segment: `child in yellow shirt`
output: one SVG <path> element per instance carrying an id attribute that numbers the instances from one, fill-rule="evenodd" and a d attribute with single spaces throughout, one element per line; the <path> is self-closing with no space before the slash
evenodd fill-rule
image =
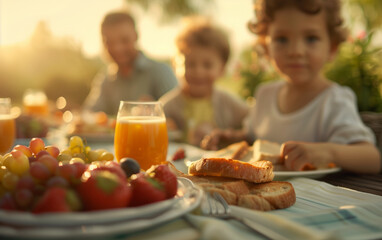
<path id="1" fill-rule="evenodd" d="M 227 35 L 219 28 L 206 21 L 201 21 L 193 20 L 191 24 L 178 36 L 176 43 L 181 56 L 184 61 L 182 65 L 184 70 L 180 77 L 181 84 L 161 98 L 167 119 L 175 124 L 175 128 L 182 131 L 184 141 L 194 145 L 199 145 L 204 136 L 216 128 L 223 129 L 231 128 L 235 129 L 242 128 L 241 124 L 248 112 L 247 104 L 242 100 L 222 90 L 215 87 L 215 82 L 223 75 L 230 53 L 230 48 Z"/>

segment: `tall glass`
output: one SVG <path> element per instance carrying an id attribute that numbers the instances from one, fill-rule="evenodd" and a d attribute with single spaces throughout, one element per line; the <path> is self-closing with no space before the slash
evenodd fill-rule
<path id="1" fill-rule="evenodd" d="M 0 154 L 2 155 L 8 152 L 9 152 L 13 145 L 14 144 L 16 131 L 15 126 L 15 118 L 11 113 L 11 102 L 10 98 L 0 98 Z"/>
<path id="2" fill-rule="evenodd" d="M 117 117 L 117 121 L 115 131 L 114 142 L 115 154 L 118 161 L 125 157 L 133 158 L 139 162 L 141 169 L 146 170 L 153 165 L 161 164 L 165 162 L 166 160 L 168 144 L 168 139 L 166 121 L 162 106 L 159 102 L 131 102 L 121 101 Z"/>
<path id="3" fill-rule="evenodd" d="M 46 95 L 43 91 L 39 90 L 29 89 L 24 93 L 23 99 L 24 113 L 28 115 L 32 115 L 40 117 L 44 117 L 48 115 L 49 111 L 48 100 Z"/>

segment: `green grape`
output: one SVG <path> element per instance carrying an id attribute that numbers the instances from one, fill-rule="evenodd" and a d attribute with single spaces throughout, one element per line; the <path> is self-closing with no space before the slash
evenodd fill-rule
<path id="1" fill-rule="evenodd" d="M 70 160 L 64 160 L 60 162 L 59 165 L 59 166 L 69 164 L 70 162 Z"/>
<path id="2" fill-rule="evenodd" d="M 84 146 L 84 144 L 82 138 L 78 136 L 72 136 L 69 141 L 69 145 L 72 147 L 73 146 Z"/>
<path id="3" fill-rule="evenodd" d="M 82 153 L 75 153 L 71 156 L 74 158 L 80 158 L 85 161 L 86 160 L 86 156 L 84 152 L 80 152 Z"/>
<path id="4" fill-rule="evenodd" d="M 73 157 L 69 162 L 69 164 L 73 164 L 73 163 L 77 162 L 85 164 L 85 163 L 84 159 L 77 157 Z"/>
<path id="5" fill-rule="evenodd" d="M 60 154 L 70 155 L 71 157 L 72 153 L 70 150 L 70 149 L 65 149 L 61 151 Z"/>
<path id="6" fill-rule="evenodd" d="M 91 151 L 91 147 L 90 146 L 86 146 L 85 149 L 85 153 L 87 154 Z"/>
<path id="7" fill-rule="evenodd" d="M 85 149 L 85 147 L 82 138 L 81 138 L 78 136 L 73 136 L 72 138 L 71 136 L 69 143 L 69 147 L 70 151 L 74 154 L 75 153 L 83 153 Z"/>
<path id="8" fill-rule="evenodd" d="M 6 153 L 8 154 L 4 155 L 2 163 L 2 165 L 8 168 L 9 168 L 9 163 L 14 160 L 14 158 L 12 154 L 10 153 Z"/>
<path id="9" fill-rule="evenodd" d="M 87 153 L 87 161 L 90 163 L 98 160 L 99 156 L 99 153 L 97 151 L 91 150 Z"/>
<path id="10" fill-rule="evenodd" d="M 16 186 L 19 179 L 19 176 L 9 171 L 3 176 L 2 183 L 2 184 L 6 189 L 10 190 L 14 190 Z"/>
<path id="11" fill-rule="evenodd" d="M 95 150 L 99 155 L 100 156 L 105 152 L 107 152 L 107 150 L 105 149 L 99 149 Z"/>
<path id="12" fill-rule="evenodd" d="M 114 159 L 114 155 L 112 153 L 108 152 L 104 152 L 99 156 L 99 160 L 102 161 L 112 161 Z"/>
<path id="13" fill-rule="evenodd" d="M 72 156 L 71 154 L 64 153 L 62 152 L 57 156 L 57 160 L 60 162 L 67 161 L 71 161 L 69 160 L 73 157 Z"/>
<path id="14" fill-rule="evenodd" d="M 0 182 L 1 182 L 4 176 L 8 171 L 9 173 L 9 171 L 5 166 L 1 166 L 0 169 Z"/>

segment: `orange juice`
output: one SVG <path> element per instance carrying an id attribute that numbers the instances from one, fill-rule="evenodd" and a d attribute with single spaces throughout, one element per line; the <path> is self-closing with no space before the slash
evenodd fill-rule
<path id="1" fill-rule="evenodd" d="M 7 115 L 1 115 L 0 113 L 0 154 L 4 154 L 8 152 L 10 150 L 14 143 L 15 137 L 15 120 L 13 116 Z"/>
<path id="2" fill-rule="evenodd" d="M 38 104 L 25 104 L 24 102 L 24 112 L 28 115 L 43 116 L 47 116 L 49 112 L 48 110 L 48 106 L 46 103 Z"/>
<path id="3" fill-rule="evenodd" d="M 28 89 L 24 94 L 23 98 L 23 102 L 24 110 L 27 115 L 42 116 L 46 116 L 50 113 L 49 112 L 48 100 L 46 95 L 43 91 L 34 89 Z"/>
<path id="4" fill-rule="evenodd" d="M 117 120 L 114 139 L 115 154 L 118 161 L 125 157 L 133 158 L 138 161 L 142 169 L 146 170 L 153 165 L 164 163 L 166 161 L 168 142 L 167 129 L 165 120 L 163 117 L 143 116 L 130 116 L 128 117 L 122 117 Z"/>

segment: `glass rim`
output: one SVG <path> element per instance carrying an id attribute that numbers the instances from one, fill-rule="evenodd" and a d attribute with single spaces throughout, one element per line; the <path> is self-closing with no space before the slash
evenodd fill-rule
<path id="1" fill-rule="evenodd" d="M 0 97 L 0 103 L 9 103 L 10 105 L 11 101 L 11 98 L 7 97 L 2 98 L 4 97 Z"/>
<path id="2" fill-rule="evenodd" d="M 16 119 L 20 116 L 19 115 L 12 113 L 0 113 L 0 119 L 9 119 L 7 120 L 12 119 Z"/>
<path id="3" fill-rule="evenodd" d="M 149 105 L 160 104 L 162 103 L 159 101 L 126 101 L 122 100 L 121 99 L 120 104 L 124 103 L 123 104 L 127 103 L 128 104 L 145 104 Z"/>

